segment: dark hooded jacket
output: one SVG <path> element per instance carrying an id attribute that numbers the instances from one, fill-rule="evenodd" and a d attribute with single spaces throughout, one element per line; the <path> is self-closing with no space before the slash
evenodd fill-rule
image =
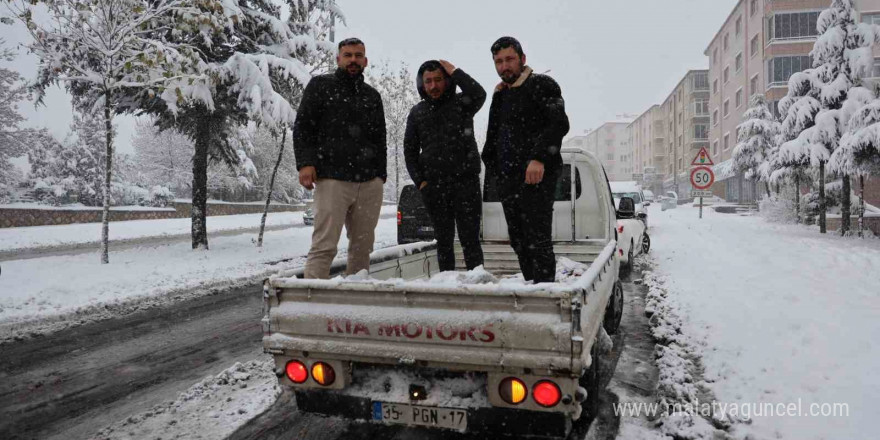
<path id="1" fill-rule="evenodd" d="M 365 182 L 380 176 L 384 180 L 387 176 L 386 130 L 383 105 L 380 93 L 364 82 L 363 74 L 353 77 L 343 70 L 339 69 L 334 73 L 312 77 L 304 92 L 293 129 L 293 138 L 297 170 L 307 166 L 315 166 L 318 177 L 353 182 Z"/>
<path id="2" fill-rule="evenodd" d="M 419 93 L 423 100 L 412 108 L 408 117 L 404 142 L 404 152 L 407 168 L 412 179 L 418 186 L 422 181 L 433 182 L 451 181 L 470 176 L 479 176 L 481 168 L 480 158 L 474 134 L 474 116 L 482 107 L 486 99 L 486 92 L 476 81 L 460 69 L 456 69 L 450 77 L 437 61 L 427 61 L 419 68 L 416 80 Z M 448 81 L 444 96 L 435 100 L 425 92 L 422 76 L 427 67 L 433 65 L 439 67 Z M 461 88 L 461 93 L 455 93 L 457 86 Z"/>
<path id="3" fill-rule="evenodd" d="M 503 196 L 516 191 L 524 182 L 527 167 L 530 161 L 537 160 L 544 164 L 546 174 L 554 175 L 563 164 L 560 152 L 562 140 L 569 130 L 569 123 L 559 85 L 549 76 L 533 73 L 527 66 L 523 74 L 515 83 L 509 86 L 500 85 L 496 89 L 491 103 L 486 143 L 482 153 L 482 158 L 488 173 L 493 173 L 499 182 L 499 189 Z"/>

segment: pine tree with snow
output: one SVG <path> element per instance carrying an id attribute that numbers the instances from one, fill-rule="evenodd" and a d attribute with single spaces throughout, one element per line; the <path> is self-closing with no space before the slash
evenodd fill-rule
<path id="1" fill-rule="evenodd" d="M 331 0 L 300 0 L 287 3 L 292 20 L 282 20 L 280 6 L 267 0 L 239 0 L 221 2 L 222 16 L 226 17 L 223 34 L 213 34 L 211 39 L 198 44 L 198 52 L 212 81 L 205 86 L 175 85 L 175 92 L 181 99 L 177 102 L 155 99 L 132 103 L 133 108 L 152 114 L 161 129 L 176 129 L 194 141 L 192 199 L 192 249 L 209 249 L 205 219 L 208 188 L 209 161 L 225 162 L 231 166 L 238 166 L 241 159 L 233 139 L 239 128 L 251 121 L 272 126 L 291 125 L 295 119 L 295 110 L 288 92 L 309 82 L 313 69 L 306 63 L 312 54 L 320 52 L 335 53 L 336 47 L 325 41 L 311 27 L 299 26 L 300 8 L 311 7 L 329 14 L 340 13 Z M 190 40 L 188 34 L 172 34 L 172 40 L 180 42 Z"/>
<path id="2" fill-rule="evenodd" d="M 814 67 L 809 72 L 809 84 L 812 89 L 808 94 L 818 101 L 818 107 L 814 108 L 813 126 L 805 129 L 793 140 L 782 147 L 788 154 L 808 158 L 812 166 L 819 171 L 819 224 L 821 234 L 826 232 L 826 216 L 827 206 L 825 194 L 826 166 L 833 152 L 838 148 L 841 138 L 848 130 L 849 116 L 855 105 L 844 107 L 852 88 L 861 85 L 861 78 L 870 74 L 873 65 L 872 44 L 879 40 L 872 25 L 858 22 L 853 0 L 833 0 L 830 7 L 820 14 L 816 27 L 820 34 L 811 52 Z M 842 174 L 842 222 L 841 233 L 846 234 L 850 228 L 850 174 Z"/>
<path id="3" fill-rule="evenodd" d="M 9 0 L 8 7 L 25 26 L 31 38 L 27 46 L 39 58 L 38 77 L 34 84 L 38 103 L 42 103 L 46 90 L 53 85 L 62 84 L 71 95 L 75 107 L 82 112 L 93 112 L 104 116 L 105 134 L 102 239 L 101 263 L 108 263 L 109 213 L 111 193 L 113 148 L 112 123 L 114 115 L 128 102 L 140 95 L 155 96 L 172 105 L 185 98 L 175 84 L 186 84 L 193 89 L 207 81 L 199 55 L 192 43 L 223 29 L 215 23 L 226 19 L 221 13 L 220 1 L 202 0 L 198 5 L 187 0 Z M 34 16 L 48 12 L 49 20 L 36 20 Z M 167 37 L 183 35 L 179 42 L 169 42 Z"/>
<path id="4" fill-rule="evenodd" d="M 767 161 L 761 169 L 770 182 L 778 184 L 785 182 L 792 182 L 795 188 L 795 214 L 800 222 L 800 192 L 801 182 L 809 178 L 810 160 L 808 155 L 800 154 L 800 148 L 794 148 L 793 141 L 797 139 L 802 132 L 815 124 L 815 116 L 820 108 L 820 103 L 815 97 L 814 76 L 811 68 L 794 74 L 789 79 L 787 95 L 779 101 L 779 110 L 782 116 L 777 143 L 778 147 L 769 151 Z"/>
<path id="5" fill-rule="evenodd" d="M 739 173 L 743 173 L 746 179 L 764 182 L 767 195 L 770 198 L 769 182 L 760 171 L 759 167 L 768 160 L 768 155 L 775 145 L 779 131 L 779 125 L 775 118 L 766 105 L 766 101 L 763 95 L 758 94 L 751 98 L 749 107 L 743 116 L 744 122 L 737 127 L 738 141 L 732 156 L 734 169 Z"/>

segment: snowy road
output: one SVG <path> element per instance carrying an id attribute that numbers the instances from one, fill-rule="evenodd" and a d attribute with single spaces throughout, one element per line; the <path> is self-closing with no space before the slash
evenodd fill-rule
<path id="1" fill-rule="evenodd" d="M 261 352 L 259 318 L 261 311 L 260 288 L 252 287 L 189 300 L 170 308 L 155 308 L 128 316 L 77 327 L 52 335 L 2 346 L 0 363 L 0 439 L 29 438 L 88 438 L 104 427 L 140 413 L 171 398 L 208 375 L 216 374 L 238 362 L 245 362 L 259 357 Z M 283 393 L 269 411 L 255 418 L 233 435 L 234 439 L 261 438 L 331 439 L 368 438 L 450 438 L 449 433 L 355 424 L 342 420 L 299 413 L 289 395 Z M 630 319 L 634 312 L 630 310 L 622 325 L 622 335 L 614 338 L 616 346 L 605 367 L 606 374 L 621 359 L 617 372 L 608 389 L 615 390 L 624 382 L 629 390 L 651 389 L 650 378 L 633 379 L 632 363 L 650 362 L 650 351 L 643 353 L 628 347 L 644 339 L 644 330 Z M 601 416 L 599 433 L 589 438 L 614 439 L 619 425 L 610 410 L 611 403 L 620 400 L 615 393 L 607 392 L 602 399 L 606 407 Z M 639 287 L 627 281 L 625 287 L 627 298 L 633 298 Z M 581 426 L 576 438 L 583 438 L 588 427 Z"/>

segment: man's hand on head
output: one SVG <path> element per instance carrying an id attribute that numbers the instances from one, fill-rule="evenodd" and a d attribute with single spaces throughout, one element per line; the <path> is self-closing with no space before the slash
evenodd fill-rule
<path id="1" fill-rule="evenodd" d="M 456 69 L 456 67 L 448 61 L 444 60 L 439 60 L 439 62 L 446 72 L 447 74 L 451 76 Z"/>

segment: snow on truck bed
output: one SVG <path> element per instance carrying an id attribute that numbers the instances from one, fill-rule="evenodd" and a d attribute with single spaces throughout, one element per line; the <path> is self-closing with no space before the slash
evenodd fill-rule
<path id="1" fill-rule="evenodd" d="M 376 280 L 369 277 L 366 270 L 350 276 L 340 276 L 327 280 L 293 278 L 286 275 L 270 278 L 274 287 L 380 291 L 390 290 L 414 292 L 425 291 L 448 293 L 458 292 L 503 293 L 513 292 L 519 294 L 534 292 L 568 293 L 573 290 L 589 287 L 593 278 L 603 270 L 603 265 L 589 265 L 577 262 L 564 257 L 557 257 L 556 283 L 526 283 L 521 274 L 498 278 L 480 266 L 471 271 L 463 272 L 452 271 L 437 273 L 427 280 L 408 280 L 400 279 Z M 610 241 L 595 260 L 605 261 L 611 258 L 616 247 L 616 242 Z M 400 254 L 407 251 L 399 249 L 388 251 Z"/>

